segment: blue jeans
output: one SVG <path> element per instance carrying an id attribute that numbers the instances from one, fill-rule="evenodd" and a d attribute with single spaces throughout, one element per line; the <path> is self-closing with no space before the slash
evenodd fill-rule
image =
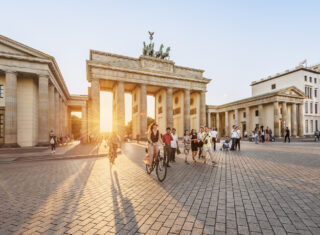
<path id="1" fill-rule="evenodd" d="M 258 142 L 258 136 L 256 136 L 254 140 L 257 145 Z"/>

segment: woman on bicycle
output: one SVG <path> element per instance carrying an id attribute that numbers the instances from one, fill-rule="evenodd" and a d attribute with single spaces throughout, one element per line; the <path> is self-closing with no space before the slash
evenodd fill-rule
<path id="1" fill-rule="evenodd" d="M 158 125 L 154 122 L 149 126 L 148 135 L 147 133 L 148 143 L 148 153 L 144 161 L 149 167 L 150 169 L 151 167 L 151 166 L 153 158 L 157 158 L 159 150 L 159 142 L 162 143 L 162 141 L 160 137 L 160 133 L 158 129 Z"/>

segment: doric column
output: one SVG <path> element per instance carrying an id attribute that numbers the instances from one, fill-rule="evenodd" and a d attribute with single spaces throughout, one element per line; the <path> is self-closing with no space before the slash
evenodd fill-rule
<path id="1" fill-rule="evenodd" d="M 59 113 L 60 111 L 59 120 L 59 135 L 63 135 L 62 136 L 64 135 L 63 130 L 63 101 L 60 95 L 59 100 L 59 109 L 60 107 Z"/>
<path id="2" fill-rule="evenodd" d="M 92 127 L 92 131 L 95 137 L 99 136 L 100 134 L 100 84 L 99 79 L 92 79 L 91 82 L 91 90 L 92 108 L 92 121 L 91 119 Z"/>
<path id="3" fill-rule="evenodd" d="M 279 137 L 280 135 L 279 116 L 279 102 L 275 101 L 277 102 L 274 102 L 274 135 L 275 137 Z"/>
<path id="4" fill-rule="evenodd" d="M 5 140 L 5 145 L 12 146 L 17 146 L 17 92 L 17 72 L 7 71 L 5 74 L 5 135 L 4 142 Z"/>
<path id="5" fill-rule="evenodd" d="M 209 110 L 208 109 L 207 116 L 207 127 L 211 128 L 212 127 L 211 122 L 211 114 Z"/>
<path id="6" fill-rule="evenodd" d="M 201 91 L 200 96 L 200 127 L 201 127 L 205 126 L 206 122 L 206 93 L 205 91 Z"/>
<path id="7" fill-rule="evenodd" d="M 287 104 L 286 102 L 282 102 L 282 110 L 281 108 L 282 112 L 281 114 L 282 118 L 281 127 L 280 126 L 281 133 L 284 137 L 285 133 L 285 129 L 284 128 L 288 126 L 287 119 Z M 284 124 L 286 125 L 283 125 Z"/>
<path id="8" fill-rule="evenodd" d="M 59 98 L 60 96 L 58 92 L 58 91 L 55 90 L 55 128 L 54 132 L 57 137 L 60 136 L 60 124 L 59 120 L 60 116 L 60 102 Z"/>
<path id="9" fill-rule="evenodd" d="M 297 135 L 297 105 L 294 103 L 292 103 L 291 108 L 291 131 L 292 136 L 296 137 Z"/>
<path id="10" fill-rule="evenodd" d="M 166 94 L 166 103 L 167 119 L 167 127 L 171 127 L 172 129 L 173 125 L 173 89 L 169 87 L 168 89 L 167 87 Z"/>
<path id="11" fill-rule="evenodd" d="M 39 75 L 38 82 L 38 106 L 39 104 L 38 111 L 38 121 L 39 119 L 38 128 L 38 145 L 48 145 L 49 143 L 49 80 L 48 75 Z"/>
<path id="12" fill-rule="evenodd" d="M 190 91 L 189 89 L 185 89 L 184 92 L 184 131 L 187 130 L 191 131 L 190 130 Z"/>
<path id="13" fill-rule="evenodd" d="M 251 122 L 250 107 L 246 107 L 246 112 L 245 110 L 246 114 L 246 126 L 247 134 L 250 135 L 251 135 L 252 130 L 251 129 L 252 127 Z"/>
<path id="14" fill-rule="evenodd" d="M 147 93 L 146 86 L 145 84 L 141 84 L 140 87 L 140 124 L 140 138 L 144 139 L 146 138 L 147 128 Z"/>
<path id="15" fill-rule="evenodd" d="M 116 121 L 115 126 L 117 134 L 123 139 L 123 138 L 125 134 L 125 110 L 124 91 L 124 82 L 120 81 L 115 85 L 115 91 L 114 89 L 115 95 L 115 123 Z"/>
<path id="16" fill-rule="evenodd" d="M 219 134 L 220 132 L 220 118 L 219 113 L 216 113 L 216 127 Z"/>
<path id="17" fill-rule="evenodd" d="M 261 104 L 257 106 L 259 107 L 258 108 L 259 118 L 258 117 L 259 126 L 263 126 L 264 122 L 263 117 L 264 119 L 263 109 L 263 105 Z"/>
<path id="18" fill-rule="evenodd" d="M 303 126 L 304 122 L 303 119 L 304 114 L 303 109 L 303 104 L 298 104 L 299 113 L 298 117 L 299 117 L 298 121 L 299 119 L 298 130 L 298 134 L 300 137 L 304 137 L 304 124 Z"/>
<path id="19" fill-rule="evenodd" d="M 228 111 L 226 111 L 225 114 L 225 136 L 229 136 L 229 118 Z"/>
<path id="20" fill-rule="evenodd" d="M 235 118 L 235 125 L 239 126 L 240 122 L 239 121 L 239 110 L 237 109 L 234 110 Z"/>
<path id="21" fill-rule="evenodd" d="M 88 131 L 87 114 L 87 109 L 86 105 L 83 105 L 82 108 L 82 116 L 81 129 L 81 133 L 83 137 L 83 143 L 86 143 L 88 138 Z"/>
<path id="22" fill-rule="evenodd" d="M 54 85 L 50 85 L 49 88 L 49 128 L 50 132 L 51 130 L 55 131 L 55 90 Z"/>

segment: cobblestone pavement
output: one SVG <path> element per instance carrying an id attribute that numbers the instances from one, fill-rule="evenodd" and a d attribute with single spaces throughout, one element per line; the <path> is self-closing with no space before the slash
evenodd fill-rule
<path id="1" fill-rule="evenodd" d="M 85 159 L 54 161 L 24 162 L 0 165 L 0 234 L 110 234 L 114 233 L 123 234 L 145 233 L 150 234 L 276 234 L 320 234 L 320 144 L 298 143 L 287 145 L 280 143 L 262 145 L 243 143 L 241 152 L 227 152 L 217 151 L 214 156 L 218 162 L 218 167 L 197 163 L 188 165 L 180 158 L 168 170 L 167 178 L 163 183 L 159 183 L 154 172 L 150 176 L 146 174 L 142 160 L 145 153 L 143 148 L 135 144 L 125 144 L 123 153 L 116 161 L 116 165 L 110 168 L 107 158 Z"/>

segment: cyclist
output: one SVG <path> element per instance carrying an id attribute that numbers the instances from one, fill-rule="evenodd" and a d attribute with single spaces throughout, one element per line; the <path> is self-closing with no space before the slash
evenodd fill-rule
<path id="1" fill-rule="evenodd" d="M 160 137 L 160 133 L 158 129 L 158 124 L 154 122 L 149 127 L 147 138 L 148 140 L 148 153 L 144 160 L 144 161 L 150 168 L 153 166 L 151 166 L 153 158 L 157 159 L 158 154 L 159 150 L 159 141 L 162 145 L 162 141 Z"/>
<path id="2" fill-rule="evenodd" d="M 117 151 L 118 145 L 120 142 L 118 137 L 115 132 L 112 132 L 108 140 L 109 153 L 110 159 L 112 162 L 116 159 L 117 155 Z"/>

